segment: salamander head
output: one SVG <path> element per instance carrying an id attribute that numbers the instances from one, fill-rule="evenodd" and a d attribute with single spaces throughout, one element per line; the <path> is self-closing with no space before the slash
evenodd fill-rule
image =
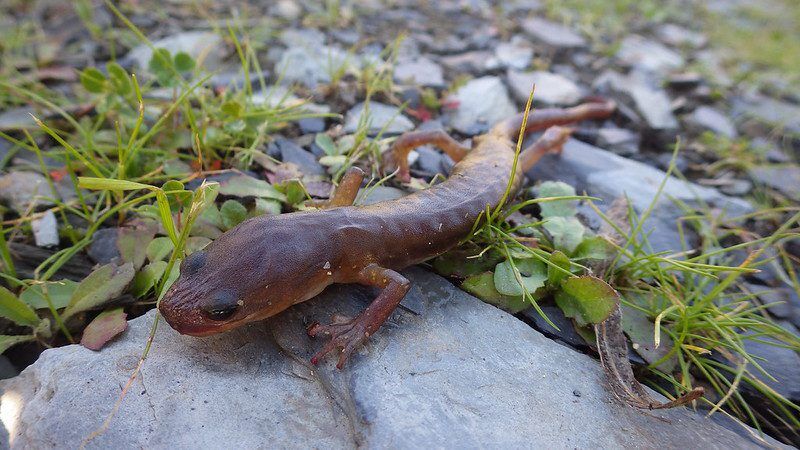
<path id="1" fill-rule="evenodd" d="M 283 238 L 280 232 L 276 233 L 265 232 L 264 227 L 250 221 L 246 221 L 223 235 L 204 249 L 195 252 L 184 259 L 180 266 L 180 275 L 159 303 L 159 311 L 173 328 L 183 334 L 201 336 L 219 333 L 255 320 L 260 320 L 278 313 L 295 302 L 302 292 L 298 292 L 297 273 L 290 264 L 284 263 L 282 256 L 288 255 L 285 249 L 293 244 Z"/>

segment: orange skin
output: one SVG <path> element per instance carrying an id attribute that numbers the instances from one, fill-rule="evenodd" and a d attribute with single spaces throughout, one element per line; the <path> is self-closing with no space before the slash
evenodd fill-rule
<path id="1" fill-rule="evenodd" d="M 465 148 L 442 131 L 410 132 L 399 137 L 387 155 L 398 166 L 400 179 L 408 179 L 407 153 L 420 145 L 435 144 L 458 161 L 447 180 L 428 189 L 402 198 L 366 206 L 351 206 L 364 175 L 358 168 L 349 171 L 324 209 L 252 218 L 231 229 L 205 248 L 187 257 L 181 264 L 180 275 L 159 304 L 159 310 L 169 324 L 180 333 L 197 336 L 216 334 L 253 321 L 265 319 L 315 296 L 332 283 L 358 283 L 383 289 L 373 302 L 354 320 L 335 320 L 331 325 L 314 324 L 307 330 L 311 336 L 324 335 L 331 338 L 311 360 L 315 364 L 326 354 L 336 349 L 340 351 L 337 367 L 342 368 L 352 351 L 379 329 L 408 291 L 411 283 L 397 271 L 446 252 L 466 237 L 487 206 L 494 207 L 500 202 L 508 184 L 515 153 L 513 140 L 517 137 L 524 117 L 520 114 L 496 125 L 490 132 L 475 139 L 473 150 Z M 524 174 L 544 153 L 558 153 L 572 130 L 557 125 L 610 116 L 616 107 L 611 101 L 594 101 L 571 108 L 537 110 L 529 115 L 525 131 L 547 130 L 540 139 L 521 153 L 512 189 L 513 194 L 520 188 Z"/>

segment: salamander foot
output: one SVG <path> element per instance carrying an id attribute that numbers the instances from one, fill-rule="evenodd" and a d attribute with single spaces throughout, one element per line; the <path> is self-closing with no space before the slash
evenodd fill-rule
<path id="1" fill-rule="evenodd" d="M 338 369 L 342 369 L 352 353 L 356 348 L 365 342 L 368 337 L 365 327 L 359 319 L 349 319 L 335 314 L 330 325 L 322 325 L 318 323 L 314 323 L 308 327 L 307 332 L 309 336 L 314 337 L 321 335 L 328 336 L 330 339 L 325 343 L 324 347 L 315 354 L 311 359 L 312 364 L 317 365 L 320 360 L 327 354 L 336 349 L 340 350 L 337 366 Z"/>

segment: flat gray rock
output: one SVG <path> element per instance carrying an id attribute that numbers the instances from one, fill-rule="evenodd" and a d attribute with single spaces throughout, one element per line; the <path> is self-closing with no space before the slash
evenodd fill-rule
<path id="1" fill-rule="evenodd" d="M 498 77 L 489 76 L 470 80 L 447 99 L 456 104 L 455 110 L 450 118 L 450 125 L 458 131 L 468 135 L 474 135 L 486 132 L 495 124 L 517 112 L 516 108 L 509 97 L 506 87 Z"/>
<path id="2" fill-rule="evenodd" d="M 421 57 L 414 59 L 407 59 L 399 61 L 395 67 L 393 76 L 396 83 L 408 83 L 428 87 L 440 88 L 445 86 L 442 67 L 428 58 Z"/>
<path id="3" fill-rule="evenodd" d="M 714 108 L 706 106 L 700 106 L 689 116 L 688 121 L 689 125 L 699 130 L 709 130 L 715 133 L 730 139 L 737 137 L 737 131 L 734 124 L 725 114 Z"/>
<path id="4" fill-rule="evenodd" d="M 372 101 L 368 104 L 367 117 L 368 134 L 373 137 L 382 131 L 384 136 L 400 134 L 414 128 L 413 122 L 400 112 L 400 109 L 394 106 L 384 104 Z M 347 112 L 344 125 L 345 132 L 349 133 L 353 133 L 357 131 L 362 116 L 365 112 L 365 103 L 362 102 L 356 105 Z"/>
<path id="5" fill-rule="evenodd" d="M 167 49 L 173 55 L 178 52 L 185 52 L 200 62 L 205 69 L 211 71 L 219 66 L 226 53 L 223 40 L 218 34 L 206 31 L 188 31 L 175 34 L 153 42 L 154 47 Z M 125 57 L 130 60 L 139 68 L 147 68 L 152 55 L 152 47 L 142 44 L 131 50 Z"/>
<path id="6" fill-rule="evenodd" d="M 604 386 L 604 376 L 597 361 L 549 340 L 514 317 L 468 295 L 440 277 L 415 267 L 404 272 L 414 284 L 409 294 L 425 306 L 420 316 L 399 309 L 363 349 L 356 353 L 344 371 L 337 371 L 329 358 L 317 369 L 307 359 L 322 343 L 305 336 L 305 325 L 314 320 L 326 321 L 332 313 L 357 314 L 373 298 L 368 289 L 337 285 L 313 300 L 294 307 L 271 320 L 205 339 L 181 336 L 161 322 L 147 361 L 106 432 L 92 441 L 87 448 L 351 448 L 458 448 L 471 447 L 516 448 L 544 445 L 550 448 L 678 448 L 689 444 L 703 449 L 755 448 L 757 444 L 686 409 L 644 412 L 618 404 Z M 132 321 L 124 335 L 98 353 L 76 345 L 45 351 L 37 362 L 15 378 L 0 382 L 3 441 L 13 448 L 74 448 L 103 422 L 133 370 L 144 347 L 155 312 Z"/>
<path id="7" fill-rule="evenodd" d="M 678 53 L 668 48 L 656 41 L 650 40 L 638 35 L 630 35 L 623 39 L 617 52 L 616 56 L 623 64 L 658 74 L 682 67 L 685 63 L 683 57 Z"/>
<path id="8" fill-rule="evenodd" d="M 563 25 L 536 17 L 534 17 L 523 20 L 521 24 L 524 31 L 537 41 L 557 49 L 572 49 L 585 47 L 586 43 L 585 39 L 575 31 Z"/>
<path id="9" fill-rule="evenodd" d="M 568 78 L 562 75 L 545 71 L 519 72 L 510 69 L 507 74 L 507 80 L 515 99 L 524 104 L 528 99 L 532 85 L 537 86 L 534 95 L 534 104 L 557 105 L 573 105 L 579 102 L 583 93 L 579 86 Z"/>
<path id="10" fill-rule="evenodd" d="M 664 171 L 640 162 L 625 158 L 605 150 L 571 139 L 565 145 L 561 156 L 545 156 L 528 174 L 533 180 L 554 180 L 563 181 L 574 186 L 578 192 L 586 191 L 590 195 L 600 197 L 605 201 L 597 206 L 605 208 L 618 197 L 627 196 L 635 210 L 640 213 L 646 210 L 654 199 L 660 184 L 666 175 Z M 698 185 L 671 177 L 666 183 L 661 196 L 648 221 L 644 225 L 645 231 L 656 230 L 648 237 L 655 251 L 675 251 L 681 249 L 680 238 L 675 220 L 684 214 L 672 199 L 696 206 L 699 200 L 713 208 L 725 209 L 729 217 L 745 214 L 752 211 L 752 206 L 745 200 L 723 195 L 715 189 Z"/>
<path id="11" fill-rule="evenodd" d="M 488 66 L 492 69 L 505 69 L 507 68 L 519 70 L 524 70 L 529 66 L 532 60 L 534 53 L 533 49 L 524 37 L 517 35 L 512 38 L 509 42 L 500 42 L 495 48 L 493 58 L 488 62 Z"/>
<path id="12" fill-rule="evenodd" d="M 733 102 L 733 111 L 735 116 L 740 119 L 753 119 L 777 128 L 782 131 L 796 134 L 800 134 L 800 106 L 767 97 L 757 96 L 757 97 L 745 99 L 738 99 Z"/>

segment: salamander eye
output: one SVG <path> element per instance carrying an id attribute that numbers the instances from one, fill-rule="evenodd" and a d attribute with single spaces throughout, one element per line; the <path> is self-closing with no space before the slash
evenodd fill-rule
<path id="1" fill-rule="evenodd" d="M 205 315 L 211 320 L 218 321 L 226 320 L 235 314 L 240 305 L 234 295 L 228 291 L 221 291 L 212 295 L 209 303 L 203 307 Z"/>
<path id="2" fill-rule="evenodd" d="M 193 253 L 184 259 L 181 264 L 180 269 L 180 273 L 184 275 L 191 275 L 195 273 L 201 269 L 205 264 L 207 255 L 205 251 L 200 250 Z"/>

